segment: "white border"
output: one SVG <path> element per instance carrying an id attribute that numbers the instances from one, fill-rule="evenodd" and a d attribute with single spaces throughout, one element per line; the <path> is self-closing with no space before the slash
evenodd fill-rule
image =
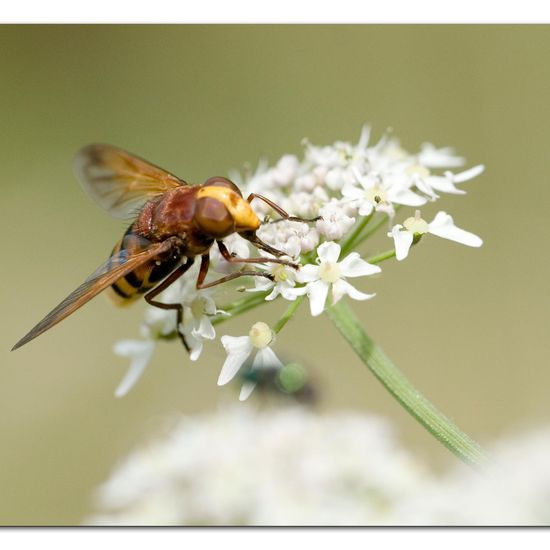
<path id="1" fill-rule="evenodd" d="M 234 548 L 241 550 L 279 550 L 283 547 L 294 548 L 314 547 L 325 548 L 339 547 L 351 550 L 398 548 L 421 548 L 425 550 L 463 550 L 466 545 L 476 548 L 498 547 L 501 542 L 504 547 L 526 546 L 531 549 L 548 547 L 548 531 L 537 529 L 473 529 L 441 528 L 437 529 L 385 528 L 295 528 L 289 529 L 220 528 L 118 529 L 77 528 L 73 529 L 9 529 L 0 532 L 0 542 L 4 548 L 21 548 L 54 547 L 58 550 L 95 550 L 99 547 L 105 550 L 127 548 L 134 550 L 157 548 L 168 550 L 186 548 L 205 548 L 208 543 L 228 550 Z"/>
<path id="2" fill-rule="evenodd" d="M 0 13 L 0 22 L 9 23 L 546 23 L 550 22 L 550 3 L 539 0 L 524 0 L 514 3 L 504 0 L 455 0 L 451 2 L 431 0 L 386 0 L 382 2 L 370 0 L 255 0 L 157 0 L 153 1 L 133 0 L 95 0 L 91 2 L 80 2 L 73 0 L 20 0 L 9 3 L 5 2 Z"/>

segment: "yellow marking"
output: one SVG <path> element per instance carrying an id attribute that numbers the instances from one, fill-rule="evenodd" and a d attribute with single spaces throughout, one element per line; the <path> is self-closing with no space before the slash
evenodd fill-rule
<path id="1" fill-rule="evenodd" d="M 229 188 L 214 185 L 204 187 L 199 190 L 197 194 L 197 198 L 210 197 L 222 202 L 232 216 L 235 223 L 235 227 L 237 232 L 249 230 L 257 230 L 260 226 L 260 221 L 248 202 L 241 197 L 235 192 Z"/>
<path id="2" fill-rule="evenodd" d="M 123 297 L 116 292 L 111 286 L 106 289 L 105 294 L 108 298 L 110 302 L 114 305 L 118 307 L 124 307 L 129 305 L 133 303 L 138 299 L 139 295 L 137 292 L 127 298 Z"/>

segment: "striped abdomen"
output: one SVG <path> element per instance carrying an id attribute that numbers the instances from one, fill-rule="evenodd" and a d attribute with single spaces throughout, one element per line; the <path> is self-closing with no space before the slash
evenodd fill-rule
<path id="1" fill-rule="evenodd" d="M 129 304 L 154 287 L 176 268 L 181 258 L 172 256 L 171 257 L 151 261 L 144 264 L 119 279 L 108 289 L 107 294 L 116 305 L 125 305 Z M 135 254 L 147 248 L 152 242 L 137 234 L 133 230 L 134 226 L 132 224 L 126 232 L 124 236 L 115 246 L 111 255 L 114 257 L 121 251 L 126 251 L 131 255 Z"/>

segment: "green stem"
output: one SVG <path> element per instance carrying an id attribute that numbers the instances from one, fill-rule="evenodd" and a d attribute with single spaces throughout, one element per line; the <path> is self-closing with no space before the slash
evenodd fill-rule
<path id="1" fill-rule="evenodd" d="M 377 264 L 382 262 L 393 257 L 395 257 L 396 253 L 395 249 L 392 249 L 371 257 L 366 260 L 369 263 L 373 264 Z"/>
<path id="2" fill-rule="evenodd" d="M 359 357 L 384 386 L 410 414 L 414 417 L 438 440 L 463 461 L 476 466 L 486 460 L 486 456 L 481 447 L 432 405 L 406 378 L 385 354 L 363 330 L 357 318 L 348 305 L 342 301 L 327 310 L 328 316 Z"/>
<path id="3" fill-rule="evenodd" d="M 353 231 L 346 239 L 344 243 L 342 244 L 341 255 L 344 256 L 355 247 L 355 242 L 363 230 L 368 224 L 372 218 L 373 214 L 370 214 L 362 219 L 356 226 Z"/>
<path id="4" fill-rule="evenodd" d="M 292 317 L 303 301 L 305 297 L 305 295 L 301 296 L 298 296 L 295 301 L 291 302 L 287 309 L 283 315 L 273 327 L 273 330 L 277 335 Z"/>
<path id="5" fill-rule="evenodd" d="M 219 324 L 225 321 L 248 311 L 265 302 L 265 298 L 272 290 L 254 293 L 251 297 L 245 298 L 233 303 L 226 307 L 221 309 L 231 314 L 230 316 L 220 315 L 212 319 L 212 324 Z"/>
<path id="6" fill-rule="evenodd" d="M 386 223 L 388 219 L 387 215 L 383 214 L 380 218 L 375 224 L 370 227 L 368 231 L 367 231 L 354 243 L 354 247 L 356 247 L 378 231 L 379 228 Z"/>

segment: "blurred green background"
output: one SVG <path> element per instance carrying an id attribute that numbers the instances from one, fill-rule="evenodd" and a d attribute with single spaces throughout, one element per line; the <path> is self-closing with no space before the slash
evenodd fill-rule
<path id="1" fill-rule="evenodd" d="M 102 262 L 125 227 L 96 207 L 81 190 L 72 173 L 72 156 L 82 146 L 96 140 L 120 145 L 195 183 L 266 156 L 272 162 L 285 152 L 300 154 L 302 137 L 323 145 L 339 139 L 356 141 L 363 122 L 373 124 L 375 138 L 391 126 L 406 148 L 414 152 L 424 141 L 453 146 L 473 164 L 485 163 L 486 173 L 466 186 L 466 197 L 447 196 L 427 210 L 428 216 L 443 208 L 453 215 L 457 224 L 484 237 L 484 248 L 472 249 L 437 239 L 427 239 L 405 263 L 386 262 L 383 275 L 368 288 L 378 292 L 375 301 L 354 305 L 368 331 L 425 394 L 468 433 L 482 441 L 550 418 L 548 232 L 550 117 L 550 27 L 539 26 L 4 26 L 0 28 L 0 91 L 3 264 L 0 390 L 0 524 L 75 524 L 90 511 L 92 490 L 107 477 L 114 464 L 174 414 L 215 410 L 221 402 L 236 400 L 235 388 L 215 386 L 224 355 L 219 342 L 208 347 L 199 363 L 191 364 L 177 344 L 161 346 L 138 386 L 122 401 L 112 395 L 128 364 L 110 352 L 116 339 L 137 336 L 143 305 L 118 311 L 100 297 L 47 334 L 12 354 L 8 350 L 25 332 Z M 312 320 L 305 308 L 278 338 L 278 351 L 309 366 L 321 395 L 320 409 L 354 409 L 386 415 L 394 423 L 402 440 L 430 464 L 440 468 L 455 460 L 394 402 L 323 318 Z M 275 321 L 283 308 L 277 303 L 220 326 L 220 334 L 240 335 L 256 320 Z"/>

